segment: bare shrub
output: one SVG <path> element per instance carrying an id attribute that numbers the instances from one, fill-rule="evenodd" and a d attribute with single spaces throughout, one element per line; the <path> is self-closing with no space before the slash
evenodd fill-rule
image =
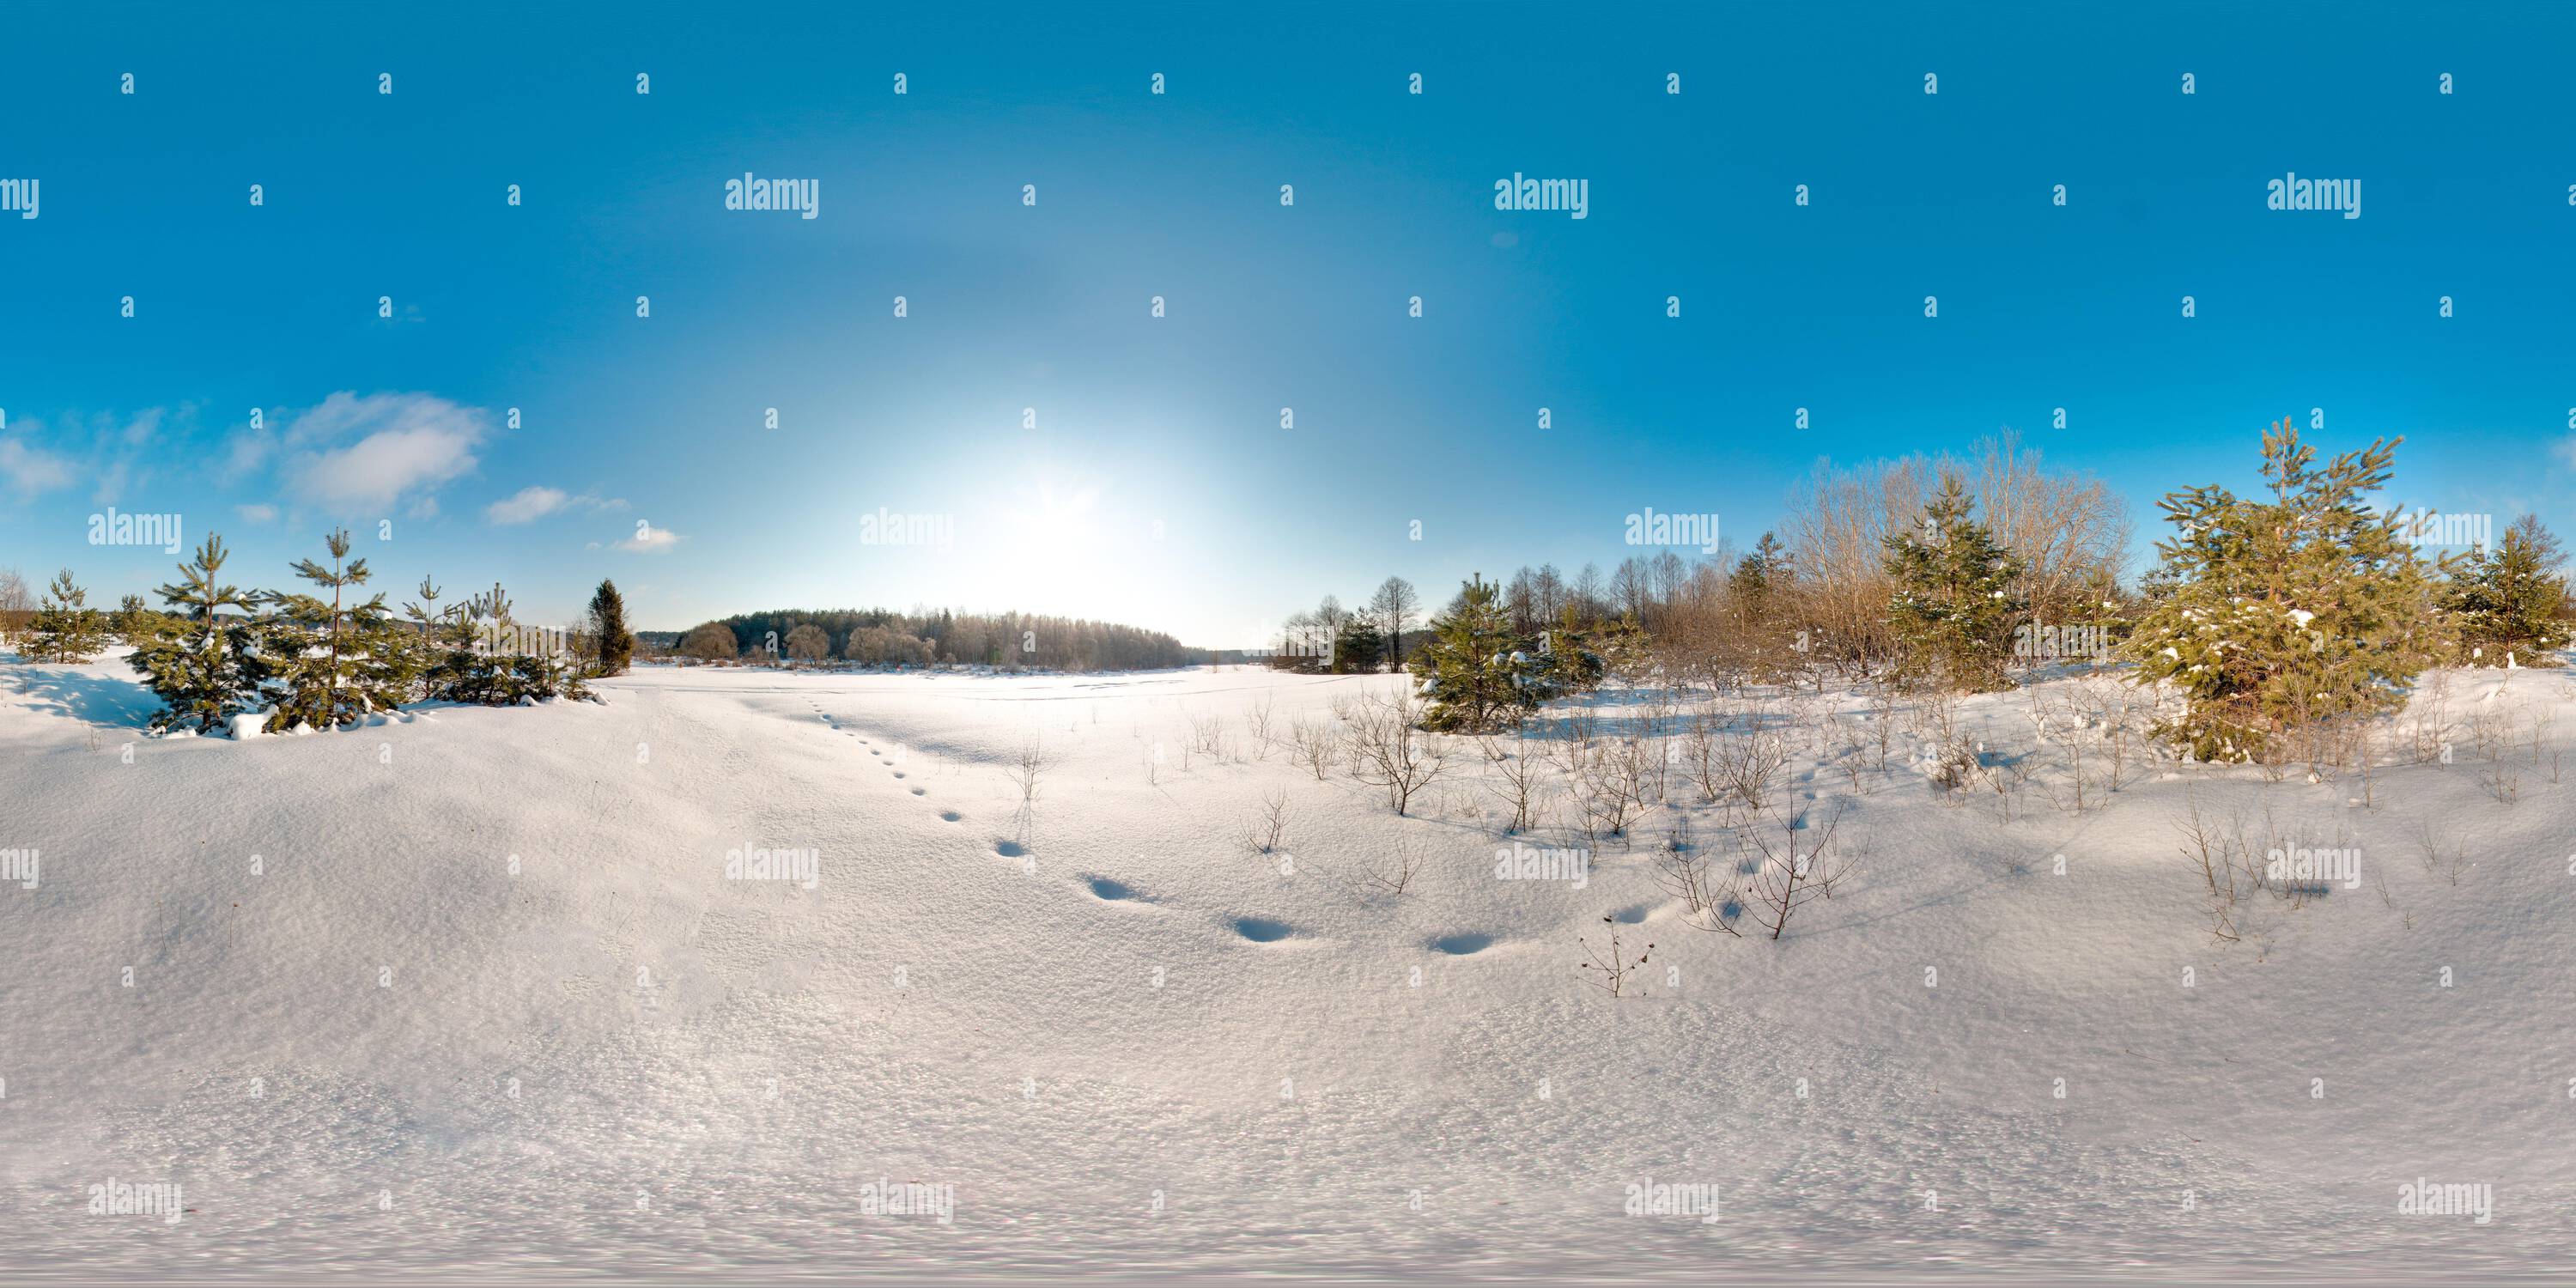
<path id="1" fill-rule="evenodd" d="M 2417 838 L 2421 862 L 2426 872 L 2456 887 L 2465 873 L 2468 862 L 2465 842 L 2455 839 L 2446 847 L 2434 824 L 2428 820 L 2419 824 Z"/>
<path id="2" fill-rule="evenodd" d="M 1586 837 L 1605 835 L 1624 836 L 1629 820 L 1643 808 L 1642 796 L 1650 753 L 1643 738 L 1634 734 L 1598 740 L 1588 752 L 1577 753 L 1575 779 L 1577 807 L 1584 813 Z"/>
<path id="3" fill-rule="evenodd" d="M 1410 837 L 1398 836 L 1384 854 L 1363 859 L 1361 866 L 1363 878 L 1377 888 L 1398 897 L 1405 895 L 1425 861 L 1424 849 Z"/>
<path id="4" fill-rule="evenodd" d="M 2205 814 L 2195 792 L 2186 784 L 2181 805 L 2170 823 L 2180 837 L 2182 855 L 2204 879 L 2209 902 L 2213 938 L 2234 943 L 2240 938 L 2234 921 L 2240 898 L 2238 872 L 2230 850 L 2226 827 Z"/>
<path id="5" fill-rule="evenodd" d="M 1266 760 L 1266 756 L 1274 741 L 1274 712 L 1272 699 L 1265 696 L 1247 712 L 1247 726 L 1254 743 L 1256 759 Z"/>
<path id="6" fill-rule="evenodd" d="M 1598 977 L 1586 976 L 1586 982 L 1616 998 L 1622 996 L 1629 980 L 1648 960 L 1654 945 L 1649 942 L 1632 961 L 1626 958 L 1620 942 L 1614 916 L 1604 916 L 1601 921 L 1609 927 L 1606 953 L 1581 936 L 1577 940 L 1589 960 L 1578 964 L 1578 971 L 1595 972 Z"/>
<path id="7" fill-rule="evenodd" d="M 1283 836 L 1289 803 L 1287 792 L 1282 788 L 1265 792 L 1262 804 L 1247 834 L 1247 844 L 1258 853 L 1269 854 L 1277 849 Z"/>
<path id="8" fill-rule="evenodd" d="M 1532 806 L 1539 784 L 1539 762 L 1529 754 L 1528 739 L 1524 733 L 1516 733 L 1510 747 L 1503 747 L 1491 736 L 1481 738 L 1478 745 L 1487 762 L 1494 767 L 1500 785 L 1490 789 L 1513 812 L 1503 831 L 1508 835 L 1524 834 L 1532 823 Z"/>
<path id="9" fill-rule="evenodd" d="M 1679 752 L 1684 779 L 1698 788 L 1702 803 L 1716 804 L 1727 788 L 1718 768 L 1718 743 L 1721 736 L 1720 721 L 1711 709 L 1705 707 L 1695 711 L 1684 721 L 1680 735 Z"/>
<path id="10" fill-rule="evenodd" d="M 1019 787 L 1023 803 L 1033 803 L 1040 790 L 1042 776 L 1054 763 L 1054 757 L 1044 747 L 1041 734 L 1031 733 L 1025 739 L 1015 757 L 1006 770 L 1012 782 Z"/>
<path id="11" fill-rule="evenodd" d="M 1359 781 L 1385 790 L 1390 805 L 1400 816 L 1407 813 L 1412 798 L 1446 769 L 1446 751 L 1439 738 L 1418 728 L 1423 705 L 1409 694 L 1372 699 L 1353 705 L 1349 729 L 1353 752 L 1352 773 Z"/>
<path id="12" fill-rule="evenodd" d="M 1317 781 L 1323 781 L 1335 758 L 1336 744 L 1332 727 L 1322 722 L 1298 721 L 1290 729 L 1293 760 L 1309 768 Z"/>
<path id="13" fill-rule="evenodd" d="M 1221 712 L 1189 715 L 1190 736 L 1189 745 L 1191 750 L 1221 761 L 1226 758 L 1229 746 L 1226 730 L 1226 721 Z"/>
<path id="14" fill-rule="evenodd" d="M 1958 696 L 1942 689 L 1922 691 L 1913 709 L 1911 725 L 1919 746 L 1915 761 L 1935 790 L 1945 795 L 1969 784 L 1979 766 L 1977 753 L 1958 725 Z"/>
<path id="15" fill-rule="evenodd" d="M 1737 933 L 1731 924 L 1737 906 L 1734 895 L 1716 865 L 1716 858 L 1685 832 L 1687 815 L 1654 855 L 1658 886 L 1682 903 L 1684 923 L 1703 930 Z"/>
<path id="16" fill-rule="evenodd" d="M 1818 897 L 1830 898 L 1834 887 L 1851 874 L 1855 863 L 1851 854 L 1834 852 L 1832 842 L 1841 814 L 1840 802 L 1836 802 L 1820 828 L 1807 826 L 1807 815 L 1766 810 L 1747 811 L 1735 832 L 1762 857 L 1739 887 L 1745 911 L 1754 913 L 1757 924 L 1768 929 L 1770 939 L 1779 940 L 1796 909 Z"/>
<path id="17" fill-rule="evenodd" d="M 1763 723 L 1767 713 L 1756 712 L 1753 725 L 1739 735 L 1724 739 L 1720 744 L 1717 759 L 1721 799 L 1748 808 L 1759 808 L 1766 800 L 1774 782 L 1792 757 L 1788 737 Z"/>

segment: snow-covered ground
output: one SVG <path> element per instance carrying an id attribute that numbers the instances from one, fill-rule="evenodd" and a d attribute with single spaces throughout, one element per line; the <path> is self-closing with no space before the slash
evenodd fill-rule
<path id="1" fill-rule="evenodd" d="M 2565 1277 L 2576 1268 L 2576 782 L 2568 673 L 2451 673 L 2455 756 L 2327 782 L 2159 762 L 2072 810 L 2063 766 L 2044 753 L 2026 790 L 1937 795 L 1900 732 L 1879 769 L 1863 697 L 1828 692 L 1833 733 L 1801 740 L 1783 785 L 1859 867 L 1774 941 L 1695 930 L 1657 879 L 1655 848 L 1685 816 L 1699 845 L 1723 847 L 1717 808 L 1655 806 L 1622 839 L 1582 840 L 1562 799 L 1527 846 L 1592 849 L 1587 881 L 1497 880 L 1494 776 L 1463 744 L 1406 819 L 1338 770 L 1325 782 L 1246 728 L 1265 703 L 1278 732 L 1399 681 L 1208 669 L 1116 677 L 941 677 L 657 669 L 601 684 L 604 705 L 422 710 L 360 731 L 235 742 L 140 737 L 150 702 L 113 657 L 89 666 L 0 665 L 0 851 L 38 851 L 37 880 L 0 888 L 0 1272 L 253 1278 L 443 1270 L 490 1278 L 591 1273 L 1277 1272 L 1672 1277 L 1928 1273 L 1971 1281 L 2070 1274 Z M 2186 800 L 2316 848 L 2359 849 L 2358 883 L 2298 904 L 2254 893 L 2221 944 L 2176 828 Z M 1652 959 L 1617 1000 L 1587 985 L 1576 938 L 1610 930 Z M 1963 715 L 1998 761 L 2033 751 L 2024 695 L 1973 699 Z M 2401 1185 L 2489 1185 L 2491 1216 L 2401 1214 Z M 178 1184 L 183 1215 L 92 1213 L 90 1186 Z M 813 852 L 815 881 L 729 879 L 728 852 Z M 1715 1214 L 1627 1214 L 1629 1186 L 1708 1186 Z M 1360 871 L 1412 850 L 1424 868 L 1402 896 L 1369 890 Z M 1258 854 L 1245 837 L 1273 792 L 1288 798 L 1280 854 Z M 877 1183 L 950 1199 L 947 1216 L 880 1211 Z M 1008 770 L 1033 737 L 1052 760 L 1028 805 Z M 2512 752 L 2471 751 L 2470 726 L 2522 728 Z M 1613 729 L 1642 711 L 1632 694 L 1592 700 Z M 1191 748 L 1194 722 L 1220 718 L 1226 753 Z"/>

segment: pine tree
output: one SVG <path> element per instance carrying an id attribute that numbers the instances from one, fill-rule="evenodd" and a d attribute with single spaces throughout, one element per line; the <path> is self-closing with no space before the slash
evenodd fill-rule
<path id="1" fill-rule="evenodd" d="M 1330 671 L 1335 674 L 1375 673 L 1379 668 L 1384 652 L 1385 642 L 1375 622 L 1367 615 L 1355 615 L 1344 620 L 1333 641 Z"/>
<path id="2" fill-rule="evenodd" d="M 2559 541 L 2533 515 L 2525 514 L 2509 526 L 2500 545 L 2478 550 L 2463 560 L 2442 600 L 2458 631 L 2461 660 L 2476 666 L 2556 666 L 2550 653 L 2569 642 L 2562 614 L 2567 595 L 2566 578 L 2558 571 L 2564 557 Z"/>
<path id="3" fill-rule="evenodd" d="M 622 598 L 612 581 L 603 579 L 589 604 L 589 624 L 597 644 L 600 676 L 624 675 L 630 669 L 635 643 L 634 636 L 626 626 Z"/>
<path id="4" fill-rule="evenodd" d="M 70 570 L 61 570 L 46 591 L 30 624 L 29 655 L 38 659 L 66 663 L 85 663 L 95 658 L 107 646 L 105 615 L 86 606 L 86 592 L 74 584 Z"/>
<path id="5" fill-rule="evenodd" d="M 127 594 L 121 597 L 119 607 L 109 614 L 109 630 L 130 643 L 135 643 L 150 629 L 152 614 L 141 595 Z"/>
<path id="6" fill-rule="evenodd" d="M 1798 659 L 1792 593 L 1795 586 L 1792 556 L 1772 532 L 1764 532 L 1751 553 L 1741 558 L 1727 579 L 1727 593 L 1708 646 L 1722 665 L 1761 681 L 1773 681 L 1795 672 Z"/>
<path id="7" fill-rule="evenodd" d="M 2127 645 L 2142 680 L 2171 682 L 2187 696 L 2187 713 L 2159 731 L 2200 759 L 2238 761 L 2262 754 L 2273 738 L 2316 722 L 2382 711 L 2402 702 L 2401 688 L 2440 656 L 2446 644 L 2431 565 L 2420 559 L 2401 532 L 2399 515 L 2371 511 L 2364 497 L 2388 482 L 2397 440 L 2382 440 L 2317 470 L 2313 452 L 2286 418 L 2263 434 L 2263 474 L 2273 495 L 2269 502 L 2241 500 L 2215 484 L 2170 494 L 2159 503 L 2177 534 L 2159 544 L 2160 574 Z"/>
<path id="8" fill-rule="evenodd" d="M 1729 578 L 1729 594 L 1748 611 L 1758 616 L 1766 612 L 1774 595 L 1783 588 L 1789 573 L 1791 557 L 1772 532 L 1764 532 L 1752 552 L 1742 558 Z"/>
<path id="9" fill-rule="evenodd" d="M 171 614 L 157 616 L 129 661 L 166 706 L 150 722 L 160 732 L 188 726 L 200 734 L 227 729 L 232 717 L 256 705 L 268 668 L 256 651 L 252 623 L 241 618 L 226 619 L 223 609 L 252 610 L 253 598 L 218 578 L 228 556 L 219 536 L 209 535 L 191 563 L 180 565 L 182 581 L 157 588 Z"/>
<path id="10" fill-rule="evenodd" d="M 332 592 L 328 602 L 303 592 L 276 592 L 267 597 L 279 612 L 264 623 L 263 650 L 272 655 L 282 687 L 266 728 L 273 733 L 308 725 L 320 730 L 354 724 L 369 714 L 395 709 L 407 699 L 417 667 L 407 635 L 393 624 L 381 593 L 363 602 L 350 602 L 371 576 L 365 560 L 346 561 L 352 543 L 346 530 L 333 531 L 325 541 L 334 562 L 327 568 L 308 558 L 293 566 L 296 576 Z"/>
<path id="11" fill-rule="evenodd" d="M 442 592 L 429 576 L 424 576 L 417 590 L 421 600 L 404 604 L 404 615 L 411 620 L 421 658 L 415 691 L 421 699 L 436 701 L 463 701 L 458 691 L 467 683 L 475 668 L 472 629 L 463 606 L 438 607 Z"/>
<path id="12" fill-rule="evenodd" d="M 1900 676 L 1977 692 L 2006 687 L 2004 668 L 2012 623 L 2024 607 L 2012 588 L 2021 572 L 2018 564 L 1972 516 L 1974 504 L 1957 478 L 1949 477 L 1925 508 L 1916 531 L 1891 533 L 1886 539 L 1886 571 L 1897 581 L 1888 616 L 1902 649 Z"/>
<path id="13" fill-rule="evenodd" d="M 1409 666 L 1420 694 L 1429 701 L 1422 727 L 1438 731 L 1474 733 L 1517 724 L 1561 689 L 1548 660 L 1527 649 L 1512 629 L 1497 586 L 1477 578 L 1470 579 L 1448 611 L 1430 622 L 1431 641 Z"/>
<path id="14" fill-rule="evenodd" d="M 1612 665 L 1605 655 L 1611 646 L 1603 642 L 1617 637 L 1624 661 L 1632 644 L 1642 654 L 1642 633 L 1634 639 L 1620 635 L 1617 624 L 1595 628 L 1583 624 L 1573 604 L 1562 607 L 1557 624 L 1541 631 L 1537 649 L 1546 672 L 1557 692 L 1585 690 L 1598 686 Z M 1624 624 L 1633 630 L 1633 621 Z"/>

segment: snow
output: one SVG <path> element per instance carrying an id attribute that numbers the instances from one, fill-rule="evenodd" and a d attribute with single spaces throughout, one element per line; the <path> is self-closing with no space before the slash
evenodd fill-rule
<path id="1" fill-rule="evenodd" d="M 152 704 L 117 658 L 86 666 L 0 665 L 0 848 L 41 851 L 38 886 L 0 885 L 0 1194 L 11 1270 L 163 1277 L 470 1269 L 486 1280 L 565 1274 L 1137 1272 L 1600 1274 L 1706 1282 L 1730 1273 L 2105 1274 L 2181 1266 L 2350 1278 L 2570 1264 L 2576 1186 L 2571 831 L 2576 785 L 2550 781 L 2576 727 L 2561 670 L 2454 675 L 2472 713 L 2553 714 L 2540 750 L 2381 766 L 2368 788 L 2160 760 L 2081 813 L 2047 802 L 2066 773 L 2055 749 L 2005 823 L 1988 789 L 1936 794 L 1904 732 L 1883 770 L 1801 742 L 1788 776 L 1801 804 L 1841 807 L 1858 873 L 1773 942 L 1688 928 L 1651 861 L 1683 815 L 1704 847 L 1723 837 L 1716 809 L 1653 807 L 1627 838 L 1590 846 L 1564 824 L 1508 838 L 1472 744 L 1399 820 L 1379 792 L 1252 749 L 1246 717 L 1266 702 L 1277 732 L 1401 677 L 1295 677 L 1248 669 L 1035 677 L 656 669 L 600 684 L 604 704 L 415 708 L 397 723 L 253 743 L 141 737 Z M 2186 798 L 2318 848 L 2359 847 L 2361 886 L 2294 906 L 2256 894 L 2222 945 L 2173 827 Z M 2001 758 L 2032 752 L 2025 693 L 1964 699 L 1960 730 Z M 2401 1184 L 2491 1183 L 2494 1219 L 2399 1214 Z M 1403 843 L 1430 856 L 1405 896 L 1359 895 L 1332 877 Z M 89 1185 L 181 1183 L 185 1217 L 91 1215 Z M 1652 955 L 1622 999 L 1585 987 L 1577 935 Z M 1582 881 L 1496 879 L 1498 848 L 1590 848 Z M 819 880 L 725 880 L 728 854 L 816 852 Z M 1284 864 L 1244 840 L 1270 792 L 1289 798 Z M 1807 698 L 1856 745 L 1876 739 L 1861 696 Z M 1053 760 L 1026 808 L 1005 771 L 1033 738 Z M 950 1188 L 951 1217 L 904 1215 L 906 1184 Z M 1191 717 L 1224 715 L 1228 753 L 1191 748 Z M 1646 1212 L 1707 1185 L 1715 1219 Z M 1639 717 L 1635 694 L 1591 698 L 1612 727 Z"/>

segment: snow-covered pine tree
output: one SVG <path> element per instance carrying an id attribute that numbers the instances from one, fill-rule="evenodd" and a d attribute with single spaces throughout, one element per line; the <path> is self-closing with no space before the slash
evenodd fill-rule
<path id="1" fill-rule="evenodd" d="M 514 605 L 498 581 L 489 592 L 470 597 L 463 606 L 469 649 L 462 660 L 464 676 L 456 686 L 456 700 L 503 707 L 558 697 L 588 699 L 593 695 L 577 674 L 578 668 L 570 652 L 546 648 L 539 632 L 522 627 L 513 616 Z"/>
<path id="2" fill-rule="evenodd" d="M 1558 676 L 1568 689 L 1589 689 L 1611 676 L 1633 679 L 1646 674 L 1654 664 L 1652 639 L 1633 616 L 1624 615 L 1600 624 L 1588 632 L 1550 647 L 1556 659 Z M 1570 660 L 1562 644 L 1575 644 L 1575 655 Z"/>
<path id="3" fill-rule="evenodd" d="M 1428 624 L 1432 640 L 1409 665 L 1420 695 L 1428 701 L 1421 727 L 1435 731 L 1477 733 L 1517 724 L 1560 689 L 1547 659 L 1529 650 L 1512 631 L 1497 586 L 1476 577 L 1467 582 L 1448 610 Z"/>
<path id="4" fill-rule="evenodd" d="M 2442 600 L 2457 630 L 2460 660 L 2476 666 L 2555 666 L 2554 652 L 2568 644 L 2569 634 L 2564 618 L 2568 583 L 2560 570 L 2564 556 L 2559 541 L 2533 515 L 2525 514 L 2508 527 L 2500 544 L 2473 552 L 2460 562 Z"/>
<path id="5" fill-rule="evenodd" d="M 180 565 L 181 581 L 159 587 L 157 592 L 171 611 L 149 622 L 128 663 L 145 676 L 147 687 L 166 704 L 150 721 L 161 732 L 184 727 L 202 733 L 225 731 L 233 716 L 256 706 L 268 667 L 257 653 L 252 623 L 247 619 L 254 599 L 236 587 L 220 583 L 219 574 L 228 556 L 219 536 L 208 535 L 191 563 Z M 227 619 L 222 609 L 241 609 L 243 616 Z"/>
<path id="6" fill-rule="evenodd" d="M 2436 566 L 2420 559 L 2401 531 L 2399 515 L 2372 511 L 2364 499 L 2389 479 L 2397 440 L 2381 440 L 2315 469 L 2315 453 L 2286 418 L 2263 434 L 2263 474 L 2273 494 L 2269 502 L 2242 500 L 2214 484 L 2170 494 L 2159 503 L 2177 534 L 2160 543 L 2159 594 L 2148 600 L 2127 645 L 2142 681 L 2172 682 L 2188 700 L 2184 716 L 2160 725 L 2158 733 L 2205 761 L 2242 761 L 2260 754 L 2271 739 L 2314 722 L 2381 711 L 2402 702 L 2400 688 L 2442 655 L 2445 619 L 2436 610 Z"/>
<path id="7" fill-rule="evenodd" d="M 1938 493 L 1926 504 L 1915 531 L 1890 533 L 1885 539 L 1887 571 L 1897 582 L 1887 611 L 1901 649 L 1899 676 L 1956 690 L 1985 691 L 2008 687 L 2004 669 L 2012 626 L 2025 607 L 2013 589 L 2020 575 L 2020 565 L 1973 516 L 1974 503 L 1957 477 L 1945 477 Z"/>
<path id="8" fill-rule="evenodd" d="M 1557 625 L 1541 628 L 1538 644 L 1538 661 L 1552 687 L 1542 698 L 1556 696 L 1564 692 L 1591 689 L 1600 683 L 1609 669 L 1600 640 L 1612 632 L 1609 626 L 1587 627 L 1572 604 L 1561 609 Z"/>
<path id="9" fill-rule="evenodd" d="M 334 530 L 325 541 L 334 562 L 327 568 L 308 558 L 294 566 L 295 575 L 333 593 L 327 602 L 308 592 L 276 592 L 267 597 L 279 612 L 264 623 L 263 651 L 273 659 L 279 682 L 277 701 L 266 726 L 271 733 L 308 725 L 320 730 L 353 724 L 370 714 L 397 708 L 408 698 L 418 667 L 409 636 L 392 622 L 381 593 L 363 602 L 350 602 L 371 576 L 364 559 L 346 560 L 352 542 L 345 530 Z"/>
<path id="10" fill-rule="evenodd" d="M 625 621 L 622 597 L 611 580 L 602 580 L 589 603 L 588 626 L 595 639 L 599 662 L 598 673 L 604 676 L 624 675 L 631 666 L 635 640 Z"/>
<path id="11" fill-rule="evenodd" d="M 105 614 L 86 606 L 86 592 L 73 582 L 71 570 L 63 569 L 48 587 L 29 625 L 28 656 L 61 663 L 86 663 L 103 651 L 107 644 Z"/>
<path id="12" fill-rule="evenodd" d="M 524 695 L 506 646 L 513 635 L 512 604 L 498 581 L 489 592 L 469 596 L 456 611 L 458 646 L 447 655 L 454 668 L 449 697 L 456 701 L 481 705 L 515 705 Z"/>

